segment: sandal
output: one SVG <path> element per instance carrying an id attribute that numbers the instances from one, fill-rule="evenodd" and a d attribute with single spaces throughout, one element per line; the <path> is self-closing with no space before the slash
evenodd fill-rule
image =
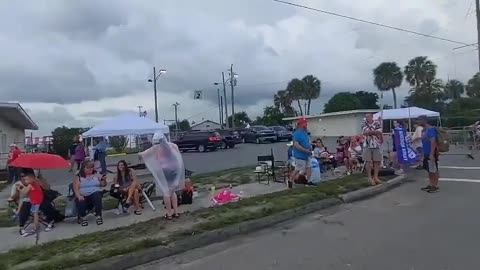
<path id="1" fill-rule="evenodd" d="M 172 215 L 172 217 L 177 219 L 180 218 L 180 214 L 176 213 Z"/>
<path id="2" fill-rule="evenodd" d="M 140 210 L 135 210 L 134 213 L 136 215 L 142 215 L 142 211 Z"/>
<path id="3" fill-rule="evenodd" d="M 97 216 L 96 220 L 96 224 L 98 225 L 102 225 L 103 224 L 103 220 L 101 216 Z"/>
<path id="4" fill-rule="evenodd" d="M 164 218 L 168 220 L 172 220 L 173 217 L 170 215 L 166 214 L 165 213 Z"/>
<path id="5" fill-rule="evenodd" d="M 373 180 L 368 180 L 368 183 L 372 186 L 374 186 L 378 184 Z"/>
<path id="6" fill-rule="evenodd" d="M 84 218 L 80 220 L 80 223 L 82 227 L 84 227 L 88 226 L 88 221 Z"/>

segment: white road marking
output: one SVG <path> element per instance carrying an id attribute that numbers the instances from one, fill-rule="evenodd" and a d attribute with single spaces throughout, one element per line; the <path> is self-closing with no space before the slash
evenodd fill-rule
<path id="1" fill-rule="evenodd" d="M 445 181 L 460 182 L 467 182 L 476 183 L 480 183 L 480 179 L 466 179 L 450 178 L 442 178 L 438 179 L 441 181 Z"/>
<path id="2" fill-rule="evenodd" d="M 480 167 L 466 167 L 450 166 L 439 166 L 440 169 L 458 169 L 473 170 L 480 170 Z"/>

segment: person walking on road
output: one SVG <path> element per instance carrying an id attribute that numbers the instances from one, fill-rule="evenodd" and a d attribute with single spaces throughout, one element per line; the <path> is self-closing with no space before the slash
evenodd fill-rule
<path id="1" fill-rule="evenodd" d="M 366 120 L 363 124 L 362 128 L 362 132 L 364 136 L 364 140 L 365 146 L 363 152 L 363 158 L 367 163 L 367 170 L 368 180 L 371 185 L 375 185 L 383 183 L 378 176 L 383 155 L 381 146 L 383 142 L 382 131 L 382 126 L 379 121 L 383 120 L 374 121 L 372 114 L 366 114 Z M 372 167 L 373 169 L 373 177 L 372 174 Z"/>
<path id="2" fill-rule="evenodd" d="M 290 177 L 288 184 L 288 188 L 293 188 L 293 184 L 296 178 L 300 173 L 306 176 L 307 181 L 311 180 L 310 179 L 311 171 L 311 161 L 312 151 L 309 136 L 307 132 L 308 121 L 304 118 L 300 118 L 297 123 L 297 128 L 293 134 L 293 156 L 295 160 L 295 168 Z"/>
<path id="3" fill-rule="evenodd" d="M 438 140 L 438 136 L 437 131 L 435 127 L 429 125 L 427 120 L 427 116 L 420 116 L 418 119 L 418 124 L 422 126 L 423 128 L 422 142 L 424 159 L 423 160 L 423 165 L 424 169 L 428 172 L 429 180 L 429 184 L 425 187 L 421 189 L 429 193 L 434 193 L 439 191 L 438 182 L 439 184 L 439 176 L 438 163 L 439 159 Z"/>
<path id="4" fill-rule="evenodd" d="M 10 144 L 10 151 L 8 155 L 7 166 L 9 179 L 9 183 L 13 184 L 14 183 L 18 181 L 19 181 L 18 172 L 18 168 L 11 166 L 12 163 L 21 155 L 21 151 L 19 149 L 16 144 Z"/>

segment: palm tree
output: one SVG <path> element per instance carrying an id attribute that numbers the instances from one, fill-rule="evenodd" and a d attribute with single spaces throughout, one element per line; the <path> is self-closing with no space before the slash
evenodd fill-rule
<path id="1" fill-rule="evenodd" d="M 287 116 L 293 116 L 295 115 L 295 111 L 293 107 L 292 106 L 293 98 L 291 94 L 286 90 L 279 90 L 274 96 L 274 106 L 282 112 Z"/>
<path id="2" fill-rule="evenodd" d="M 463 83 L 457 80 L 450 80 L 446 83 L 445 88 L 445 94 L 447 99 L 457 100 L 457 99 L 461 98 L 461 97 L 465 90 L 465 87 Z"/>
<path id="3" fill-rule="evenodd" d="M 312 75 L 308 75 L 304 77 L 303 78 L 302 80 L 305 84 L 305 91 L 304 96 L 307 101 L 306 115 L 310 114 L 311 101 L 312 99 L 316 99 L 320 96 L 321 90 L 321 82 L 319 79 Z"/>
<path id="4" fill-rule="evenodd" d="M 437 66 L 430 60 L 425 56 L 419 56 L 409 61 L 407 66 L 406 66 L 404 71 L 406 80 L 410 85 L 415 88 L 421 85 L 435 80 L 436 74 L 436 70 Z"/>
<path id="5" fill-rule="evenodd" d="M 297 101 L 298 108 L 301 116 L 302 115 L 303 117 L 304 113 L 300 101 L 304 99 L 306 99 L 306 86 L 305 82 L 299 79 L 295 78 L 296 79 L 293 79 L 288 83 L 286 91 L 291 95 L 292 99 Z"/>
<path id="6" fill-rule="evenodd" d="M 397 108 L 397 98 L 396 94 L 395 89 L 402 85 L 403 75 L 401 70 L 395 62 L 385 62 L 380 64 L 377 68 L 375 68 L 373 72 L 374 78 L 374 83 L 380 91 L 387 91 L 391 90 L 393 95 L 394 103 L 394 108 Z"/>
<path id="7" fill-rule="evenodd" d="M 469 80 L 466 86 L 466 92 L 467 96 L 472 97 L 480 97 L 480 73 L 477 73 Z"/>

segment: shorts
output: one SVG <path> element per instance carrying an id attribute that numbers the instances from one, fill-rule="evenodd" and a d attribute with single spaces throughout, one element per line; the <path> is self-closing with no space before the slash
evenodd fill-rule
<path id="1" fill-rule="evenodd" d="M 305 160 L 295 159 L 295 171 L 297 171 L 301 173 L 305 173 L 307 168 L 310 168 L 311 166 L 311 159 Z"/>
<path id="2" fill-rule="evenodd" d="M 371 149 L 367 148 L 363 149 L 363 160 L 367 161 L 380 162 L 382 161 L 382 150 L 378 148 Z"/>
<path id="3" fill-rule="evenodd" d="M 423 160 L 423 168 L 429 173 L 435 174 L 439 172 L 438 169 L 438 158 L 437 158 L 434 160 L 430 160 L 430 158 L 429 157 L 425 157 Z"/>
<path id="4" fill-rule="evenodd" d="M 31 205 L 30 211 L 33 215 L 34 214 L 39 212 L 40 205 Z"/>

